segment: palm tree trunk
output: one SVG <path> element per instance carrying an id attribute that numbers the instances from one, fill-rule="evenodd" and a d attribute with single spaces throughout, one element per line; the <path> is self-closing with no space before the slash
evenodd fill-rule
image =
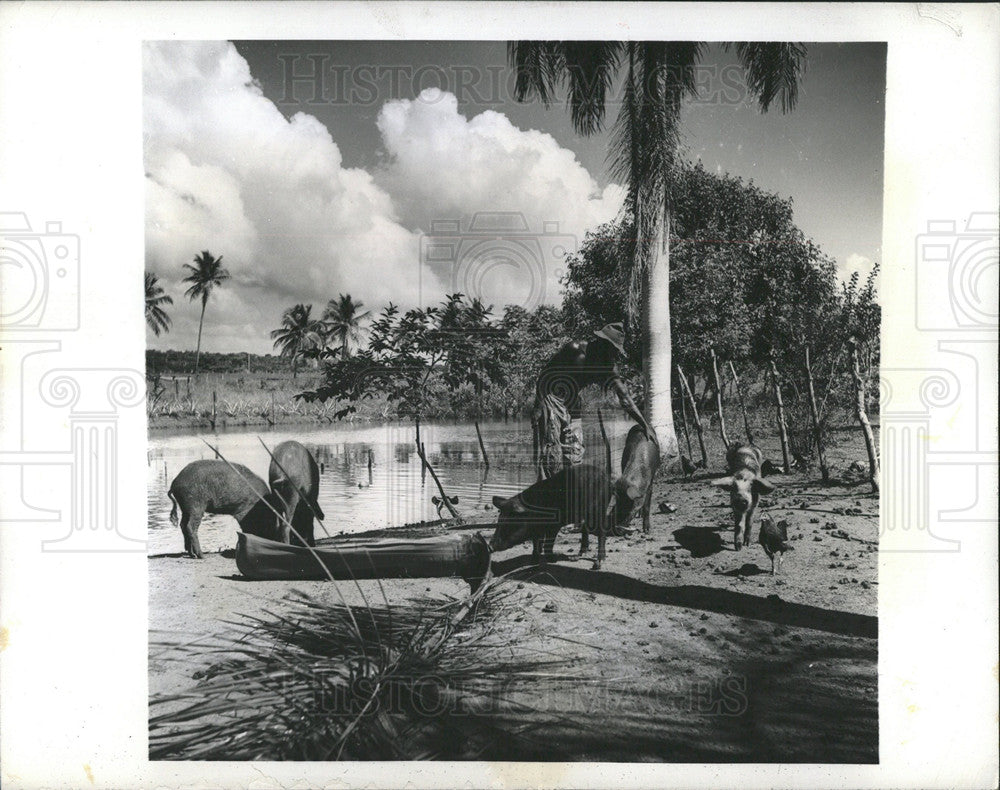
<path id="1" fill-rule="evenodd" d="M 202 300 L 202 305 L 197 344 L 196 357 L 195 374 L 198 374 L 200 359 L 200 349 L 204 316 L 207 303 L 207 298 Z"/>
<path id="2" fill-rule="evenodd" d="M 342 341 L 342 359 L 346 359 L 348 356 L 349 350 L 348 335 L 345 331 Z"/>
<path id="3" fill-rule="evenodd" d="M 677 458 L 679 451 L 672 412 L 671 391 L 671 373 L 672 367 L 669 295 L 669 258 L 670 216 L 668 208 L 664 204 L 663 219 L 653 244 L 646 274 L 647 280 L 642 301 L 643 351 L 643 367 L 646 396 L 645 408 L 647 420 L 656 432 L 662 456 L 666 459 Z"/>

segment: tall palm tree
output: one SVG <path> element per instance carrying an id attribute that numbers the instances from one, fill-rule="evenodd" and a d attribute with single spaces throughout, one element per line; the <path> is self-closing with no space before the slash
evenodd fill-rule
<path id="1" fill-rule="evenodd" d="M 168 331 L 172 321 L 161 305 L 173 305 L 172 297 L 165 294 L 164 290 L 159 284 L 157 275 L 147 271 L 145 275 L 145 317 L 147 325 L 157 337 L 163 332 Z"/>
<path id="2" fill-rule="evenodd" d="M 351 343 L 359 344 L 361 339 L 361 323 L 370 316 L 370 311 L 360 312 L 364 304 L 359 301 L 355 302 L 350 295 L 340 294 L 338 298 L 329 301 L 324 311 L 322 319 L 326 327 L 327 337 L 340 343 L 342 352 L 342 358 L 347 358 L 350 353 L 350 347 Z"/>
<path id="3" fill-rule="evenodd" d="M 212 291 L 217 287 L 221 287 L 224 282 L 230 278 L 229 272 L 221 267 L 222 255 L 215 259 L 208 250 L 202 252 L 194 258 L 194 265 L 187 263 L 183 267 L 191 272 L 182 280 L 192 284 L 184 294 L 192 301 L 200 297 L 202 306 L 199 327 L 196 357 L 195 373 L 198 372 L 200 360 L 200 347 L 205 310 Z"/>
<path id="4" fill-rule="evenodd" d="M 671 363 L 669 296 L 670 195 L 677 158 L 682 100 L 697 93 L 696 68 L 708 45 L 697 42 L 553 42 L 523 41 L 508 45 L 510 65 L 516 70 L 515 97 L 519 102 L 538 98 L 548 107 L 563 85 L 576 132 L 587 137 L 603 130 L 608 94 L 616 78 L 622 81 L 622 102 L 612 133 L 609 154 L 612 177 L 623 179 L 627 187 L 626 211 L 635 229 L 630 245 L 630 285 L 627 309 L 631 325 L 641 324 L 647 419 L 657 431 L 664 454 L 677 456 L 677 444 L 670 399 Z M 748 90 L 756 98 L 763 113 L 778 99 L 784 113 L 793 108 L 797 98 L 797 86 L 804 62 L 806 48 L 796 43 L 737 43 L 734 50 L 742 66 Z"/>
<path id="5" fill-rule="evenodd" d="M 283 312 L 281 328 L 271 331 L 271 336 L 274 340 L 273 346 L 280 349 L 280 356 L 292 358 L 293 378 L 297 377 L 297 362 L 306 352 L 320 348 L 323 341 L 324 327 L 322 322 L 311 317 L 312 305 L 297 304 Z"/>

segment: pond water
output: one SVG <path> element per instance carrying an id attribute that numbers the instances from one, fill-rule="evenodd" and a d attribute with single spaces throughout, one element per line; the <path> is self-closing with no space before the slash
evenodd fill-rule
<path id="1" fill-rule="evenodd" d="M 215 457 L 209 442 L 229 461 L 245 465 L 266 481 L 270 457 L 261 440 L 270 448 L 290 438 L 303 442 L 321 465 L 319 503 L 324 512 L 326 529 L 332 535 L 438 519 L 437 509 L 430 499 L 439 493 L 432 477 L 424 472 L 414 444 L 415 434 L 412 422 L 375 425 L 292 426 L 270 430 L 251 428 L 214 433 L 203 431 L 151 435 L 148 444 L 148 554 L 153 555 L 183 551 L 181 531 L 169 522 L 171 503 L 166 493 L 174 477 L 191 461 Z M 510 496 L 536 480 L 531 463 L 531 428 L 526 422 L 481 422 L 480 427 L 491 465 L 486 471 L 473 423 L 422 423 L 420 436 L 431 464 L 448 494 L 460 498 L 456 508 L 469 520 L 493 521 L 497 511 L 484 508 L 495 495 Z M 205 515 L 198 534 L 204 551 L 216 551 L 235 547 L 238 524 L 229 516 Z M 596 420 L 584 420 L 586 460 L 604 464 L 604 446 Z M 615 468 L 631 423 L 624 419 L 605 421 Z M 318 523 L 315 530 L 317 539 L 326 536 Z"/>

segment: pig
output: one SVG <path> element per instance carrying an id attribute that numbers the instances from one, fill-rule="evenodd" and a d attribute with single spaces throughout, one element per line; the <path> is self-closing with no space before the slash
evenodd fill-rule
<path id="1" fill-rule="evenodd" d="M 185 466 L 172 481 L 168 494 L 173 504 L 169 519 L 176 527 L 179 522 L 184 538 L 185 552 L 193 558 L 203 559 L 203 555 L 198 537 L 198 529 L 204 513 L 232 515 L 245 532 L 269 539 L 277 539 L 277 518 L 273 509 L 281 504 L 270 491 L 266 483 L 242 464 L 230 464 L 221 460 L 197 460 Z M 182 517 L 178 523 L 178 508 Z"/>
<path id="2" fill-rule="evenodd" d="M 729 448 L 727 454 L 727 467 L 731 475 L 712 481 L 711 485 L 725 488 L 729 491 L 735 529 L 734 536 L 734 548 L 738 551 L 744 546 L 749 546 L 753 516 L 761 495 L 772 492 L 775 486 L 759 475 L 763 459 L 761 451 L 752 445 L 742 445 L 734 442 Z"/>
<path id="3" fill-rule="evenodd" d="M 605 469 L 587 464 L 563 468 L 550 478 L 537 482 L 519 494 L 507 499 L 495 495 L 493 502 L 500 512 L 496 529 L 489 543 L 491 550 L 502 551 L 529 539 L 533 541 L 533 558 L 544 563 L 554 559 L 552 548 L 559 530 L 565 525 L 576 524 L 581 528 L 581 554 L 589 550 L 589 531 L 595 531 L 598 536 L 598 552 L 593 569 L 598 570 L 605 556 L 605 540 L 614 516 L 614 509 L 608 507 L 611 500 L 611 485 Z"/>
<path id="4" fill-rule="evenodd" d="M 660 454 L 657 439 L 648 439 L 642 426 L 634 425 L 627 436 L 621 460 L 622 474 L 613 483 L 613 500 L 608 505 L 610 517 L 612 509 L 617 511 L 616 526 L 624 526 L 631 520 L 635 507 L 642 502 L 643 533 L 650 533 L 650 514 L 653 478 L 660 464 Z"/>
<path id="5" fill-rule="evenodd" d="M 281 504 L 279 511 L 282 516 L 278 526 L 279 540 L 286 544 L 314 546 L 314 517 L 323 520 L 325 516 L 317 501 L 320 475 L 317 463 L 307 448 L 297 441 L 289 440 L 279 444 L 274 448 L 269 469 L 269 479 L 272 492 L 279 497 Z"/>

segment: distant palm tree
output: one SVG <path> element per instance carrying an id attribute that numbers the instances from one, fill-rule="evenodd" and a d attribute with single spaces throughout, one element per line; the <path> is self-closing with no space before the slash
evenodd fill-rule
<path id="1" fill-rule="evenodd" d="M 319 348 L 323 344 L 324 326 L 321 321 L 313 319 L 311 315 L 312 305 L 297 304 L 283 312 L 281 327 L 271 332 L 275 348 L 279 348 L 281 357 L 291 357 L 293 369 L 293 379 L 297 374 L 297 362 L 305 353 Z"/>
<path id="2" fill-rule="evenodd" d="M 200 360 L 200 347 L 205 309 L 211 293 L 214 288 L 221 285 L 230 278 L 229 272 L 221 267 L 222 255 L 215 259 L 207 249 L 194 258 L 194 264 L 184 264 L 184 268 L 191 273 L 182 280 L 192 284 L 185 294 L 192 301 L 200 297 L 202 304 L 197 346 L 195 372 L 197 374 Z"/>
<path id="3" fill-rule="evenodd" d="M 145 275 L 145 318 L 148 326 L 157 337 L 163 332 L 169 331 L 171 319 L 161 305 L 173 305 L 172 297 L 165 294 L 163 289 L 159 284 L 157 275 L 147 271 Z"/>
<path id="4" fill-rule="evenodd" d="M 708 46 L 697 42 L 637 41 L 517 41 L 508 45 L 509 60 L 516 74 L 515 100 L 539 99 L 548 107 L 564 85 L 572 121 L 577 133 L 588 137 L 603 130 L 610 93 L 616 78 L 623 82 L 622 98 L 609 149 L 612 176 L 623 180 L 628 190 L 625 208 L 635 226 L 628 263 L 630 286 L 626 305 L 631 324 L 642 327 L 647 418 L 658 433 L 664 455 L 677 456 L 677 443 L 671 409 L 671 359 L 669 299 L 669 271 L 671 194 L 680 138 L 680 117 L 684 98 L 697 95 L 697 67 Z M 763 112 L 777 101 L 784 112 L 793 109 L 807 50 L 800 44 L 780 42 L 735 43 L 735 54 L 741 65 L 749 94 L 756 98 Z"/>
<path id="5" fill-rule="evenodd" d="M 350 343 L 359 344 L 361 339 L 361 322 L 370 317 L 370 311 L 359 312 L 364 305 L 359 301 L 355 302 L 350 295 L 340 294 L 338 298 L 329 301 L 324 311 L 322 320 L 325 325 L 327 338 L 336 341 L 340 344 L 342 352 L 342 358 L 347 358 L 350 353 Z"/>

